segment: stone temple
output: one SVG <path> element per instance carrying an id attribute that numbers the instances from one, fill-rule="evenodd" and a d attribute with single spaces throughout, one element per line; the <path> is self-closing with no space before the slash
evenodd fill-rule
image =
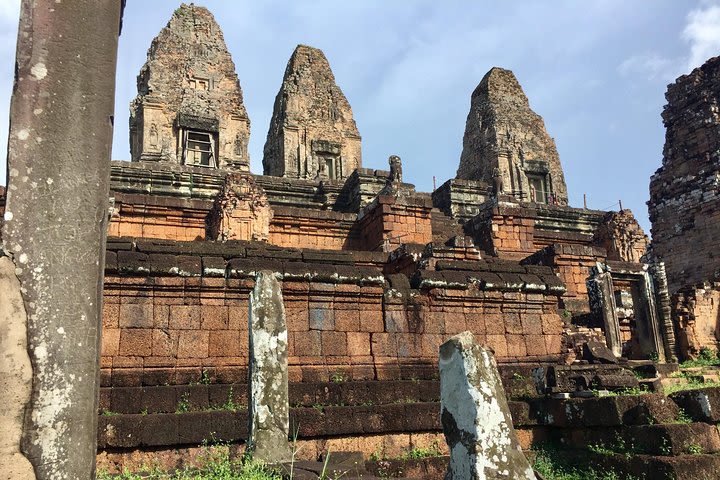
<path id="1" fill-rule="evenodd" d="M 288 63 L 280 90 L 276 97 L 270 126 L 264 150 L 263 167 L 265 175 L 310 179 L 337 180 L 346 178 L 361 165 L 361 138 L 352 115 L 350 104 L 336 83 L 328 61 L 321 50 L 300 44 L 293 53 Z"/>
<path id="2" fill-rule="evenodd" d="M 247 148 L 251 128 L 238 75 L 219 26 L 206 8 L 182 4 L 153 41 L 137 79 L 138 93 L 130 105 L 130 161 L 111 162 L 109 221 L 103 293 L 98 465 L 115 472 L 157 462 L 170 470 L 197 457 L 200 443 L 212 437 L 242 449 L 248 436 L 249 307 L 258 274 L 272 283 L 282 332 L 290 408 L 286 412 L 304 459 L 318 459 L 328 450 L 356 453 L 345 456 L 382 477 L 441 478 L 447 457 L 401 466 L 369 459 L 399 457 L 416 448 L 446 452 L 439 415 L 438 349 L 450 338 L 467 331 L 497 363 L 512 415 L 513 443 L 526 450 L 549 439 L 558 440 L 591 463 L 588 446 L 617 439 L 645 447 L 641 460 L 604 459 L 624 473 L 665 472 L 672 478 L 699 478 L 718 472 L 720 394 L 709 388 L 696 395 L 662 395 L 679 361 L 717 347 L 720 291 L 715 260 L 718 120 L 717 94 L 720 61 L 717 57 L 669 87 L 664 117 L 667 133 L 663 164 L 651 180 L 652 245 L 630 211 L 599 211 L 571 206 L 556 144 L 511 71 L 492 67 L 472 92 L 457 175 L 430 192 L 420 192 L 402 176 L 416 167 L 412 160 L 390 156 L 387 171 L 362 167 L 360 128 L 322 50 L 300 44 L 291 55 L 275 101 L 263 153 L 263 175 L 251 172 Z M 647 395 L 596 397 L 597 392 L 640 390 Z M 0 212 L 12 202 L 13 179 L 8 190 L 0 189 Z M 696 423 L 678 423 L 681 407 Z"/>
<path id="3" fill-rule="evenodd" d="M 194 165 L 242 171 L 250 171 L 247 147 L 250 130 L 250 122 L 244 105 L 242 92 L 232 59 L 226 47 L 220 27 L 207 9 L 191 5 L 178 8 L 167 25 L 153 41 L 148 53 L 148 57 L 137 78 L 138 94 L 131 104 L 130 131 L 131 157 L 133 161 L 159 161 L 181 165 Z"/>

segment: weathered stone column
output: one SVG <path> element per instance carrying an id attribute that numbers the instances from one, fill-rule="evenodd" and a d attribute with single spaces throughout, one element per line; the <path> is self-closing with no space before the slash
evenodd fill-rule
<path id="1" fill-rule="evenodd" d="M 440 347 L 441 415 L 444 432 L 451 454 L 446 480 L 487 480 L 496 479 L 535 480 L 535 475 L 523 453 L 516 436 L 504 391 L 492 352 L 476 344 L 472 332 L 464 332 L 451 338 Z"/>
<path id="2" fill-rule="evenodd" d="M 603 324 L 607 347 L 611 350 L 616 357 L 622 356 L 622 343 L 617 314 L 613 283 L 612 278 L 610 273 L 606 271 L 602 264 L 598 263 L 591 271 L 591 276 L 587 281 L 588 292 L 591 309 L 603 317 Z"/>
<path id="3" fill-rule="evenodd" d="M 9 324 L 16 326 L 27 325 L 27 348 L 32 366 L 32 393 L 25 409 L 21 449 L 34 468 L 37 479 L 92 479 L 95 468 L 100 326 L 114 92 L 116 57 L 122 0 L 74 0 L 66 3 L 53 0 L 22 0 L 14 88 L 11 105 L 8 150 L 8 186 L 2 249 L 14 265 L 10 273 L 19 283 L 7 277 L 2 281 L 15 291 L 2 293 L 3 300 L 21 291 L 25 312 L 14 308 Z M 0 404 L 5 405 L 13 391 L 0 391 Z M 12 382 L 29 380 L 23 377 L 7 378 Z"/>
<path id="4" fill-rule="evenodd" d="M 656 301 L 658 316 L 661 328 L 666 360 L 670 362 L 677 362 L 676 347 L 676 336 L 671 314 L 671 307 L 667 279 L 664 262 L 656 262 L 651 264 L 650 270 L 655 288 Z"/>
<path id="5" fill-rule="evenodd" d="M 250 293 L 249 318 L 250 363 L 249 370 L 249 429 L 248 450 L 252 451 L 254 458 L 269 463 L 277 463 L 291 461 L 292 454 L 288 440 L 289 428 L 287 331 L 281 287 L 273 272 L 269 271 L 260 271 L 257 276 L 254 290 Z"/>

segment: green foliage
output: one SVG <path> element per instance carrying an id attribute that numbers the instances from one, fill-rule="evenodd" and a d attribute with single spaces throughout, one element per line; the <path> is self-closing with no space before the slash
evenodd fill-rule
<path id="1" fill-rule="evenodd" d="M 176 413 L 185 413 L 190 411 L 191 409 L 191 405 L 188 398 L 188 394 L 184 393 L 181 397 L 177 404 L 176 411 Z"/>
<path id="2" fill-rule="evenodd" d="M 565 459 L 559 450 L 548 445 L 534 448 L 535 456 L 533 468 L 547 480 L 641 480 L 636 477 L 620 474 L 612 470 L 605 469 L 599 470 L 585 466 L 574 465 Z M 613 454 L 609 450 L 607 454 Z"/>
<path id="3" fill-rule="evenodd" d="M 668 438 L 664 437 L 662 441 L 662 443 L 659 449 L 660 453 L 664 455 L 668 456 L 672 454 L 672 449 L 669 441 Z"/>
<path id="4" fill-rule="evenodd" d="M 233 391 L 232 386 L 229 391 L 227 400 L 224 404 L 210 409 L 216 411 L 225 411 L 236 412 L 241 410 L 245 410 L 247 407 L 244 405 L 237 403 L 234 398 Z"/>
<path id="5" fill-rule="evenodd" d="M 103 416 L 114 416 L 119 414 L 117 412 L 113 412 L 109 410 L 105 409 L 104 409 L 99 413 Z"/>
<path id="6" fill-rule="evenodd" d="M 512 376 L 512 379 L 515 380 L 525 380 L 525 376 L 522 375 L 516 372 L 514 372 Z"/>
<path id="7" fill-rule="evenodd" d="M 633 455 L 639 453 L 633 444 L 628 444 L 620 434 L 616 434 L 614 440 L 611 444 L 607 445 L 603 443 L 593 444 L 588 445 L 588 450 L 599 455 L 615 455 L 617 454 L 626 456 L 628 458 Z"/>
<path id="8" fill-rule="evenodd" d="M 683 409 L 679 409 L 679 411 L 675 420 L 673 423 L 682 424 L 689 424 L 693 423 L 693 421 Z"/>
<path id="9" fill-rule="evenodd" d="M 696 444 L 691 444 L 686 447 L 686 449 L 687 453 L 693 455 L 700 455 L 704 453 L 703 449 L 700 445 Z"/>
<path id="10" fill-rule="evenodd" d="M 401 455 L 400 459 L 405 460 L 411 460 L 435 457 L 442 456 L 442 453 L 440 449 L 437 441 L 428 447 L 415 447 L 410 450 L 402 455 Z"/>
<path id="11" fill-rule="evenodd" d="M 343 383 L 348 381 L 348 379 L 346 375 L 342 372 L 336 371 L 331 375 L 330 380 L 334 383 Z"/>
<path id="12" fill-rule="evenodd" d="M 704 367 L 707 366 L 720 366 L 720 359 L 717 353 L 707 348 L 702 348 L 699 353 L 698 358 L 692 360 L 688 360 L 680 364 L 680 368 Z"/>
<path id="13" fill-rule="evenodd" d="M 610 391 L 605 392 L 601 395 L 598 390 L 592 390 L 596 397 L 597 396 L 615 397 L 618 396 L 636 396 L 645 394 L 649 393 L 646 387 L 641 388 L 637 387 L 629 387 L 620 390 Z"/>
<path id="14" fill-rule="evenodd" d="M 208 385 L 212 383 L 212 379 L 210 377 L 208 370 L 204 369 L 203 368 L 201 376 L 200 383 L 201 384 Z"/>
<path id="15" fill-rule="evenodd" d="M 238 460 L 231 460 L 229 456 L 229 449 L 222 445 L 214 449 L 206 446 L 200 458 L 200 465 L 196 467 L 186 467 L 173 473 L 166 473 L 157 468 L 146 469 L 138 473 L 125 472 L 120 475 L 111 475 L 104 472 L 98 472 L 97 480 L 282 480 L 282 475 L 269 469 L 261 463 L 253 460 L 248 455 Z"/>
<path id="16" fill-rule="evenodd" d="M 682 383 L 668 386 L 664 388 L 664 392 L 667 396 L 677 392 L 705 388 L 720 387 L 720 382 L 714 381 L 703 381 L 702 379 L 695 376 L 689 372 L 684 372 L 677 372 L 671 375 L 672 378 L 684 378 L 687 383 Z"/>

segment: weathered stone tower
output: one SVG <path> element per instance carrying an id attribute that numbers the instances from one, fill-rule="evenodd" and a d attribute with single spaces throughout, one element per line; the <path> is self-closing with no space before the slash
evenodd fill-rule
<path id="1" fill-rule="evenodd" d="M 463 141 L 463 149 L 457 175 L 459 179 L 486 181 L 502 193 L 513 195 L 525 201 L 566 205 L 568 201 L 565 180 L 554 140 L 547 133 L 543 119 L 530 108 L 528 100 L 516 78 L 510 70 L 494 67 L 483 78 L 473 93 Z"/>
<path id="2" fill-rule="evenodd" d="M 720 270 L 720 262 L 716 253 L 720 244 L 720 197 L 717 192 L 720 178 L 720 56 L 708 60 L 704 65 L 681 77 L 668 87 L 666 98 L 668 102 L 662 115 L 666 130 L 662 165 L 651 178 L 650 185 L 649 215 L 652 226 L 652 251 L 658 259 L 665 262 L 670 290 L 674 291 L 684 286 L 706 281 L 717 281 Z"/>
<path id="3" fill-rule="evenodd" d="M 131 104 L 130 131 L 131 156 L 133 161 L 162 161 L 172 163 L 249 171 L 249 161 L 247 149 L 250 126 L 234 64 L 225 44 L 221 30 L 211 13 L 203 7 L 182 4 L 175 12 L 167 25 L 152 42 L 147 59 L 137 78 L 138 95 Z"/>
<path id="4" fill-rule="evenodd" d="M 263 167 L 265 175 L 315 179 L 339 179 L 344 178 L 361 166 L 361 139 L 348 101 L 336 83 L 328 61 L 321 50 L 300 44 L 293 53 L 288 63 L 280 90 L 275 99 L 273 114 L 264 149 Z"/>

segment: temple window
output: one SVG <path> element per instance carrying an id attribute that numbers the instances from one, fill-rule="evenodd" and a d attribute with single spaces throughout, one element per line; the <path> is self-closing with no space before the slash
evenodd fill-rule
<path id="1" fill-rule="evenodd" d="M 209 167 L 217 167 L 215 141 L 213 134 L 206 132 L 191 130 L 185 130 L 183 154 L 185 164 L 190 165 L 195 165 Z"/>
<path id="2" fill-rule="evenodd" d="M 329 179 L 335 179 L 336 177 L 335 163 L 334 158 L 325 158 L 324 161 L 325 162 L 327 175 Z"/>
<path id="3" fill-rule="evenodd" d="M 527 176 L 530 189 L 530 201 L 537 203 L 547 203 L 548 199 L 548 193 L 546 177 L 545 175 L 529 174 Z"/>
<path id="4" fill-rule="evenodd" d="M 191 89 L 197 90 L 201 90 L 205 91 L 209 90 L 210 83 L 208 79 L 199 78 L 195 77 L 189 77 L 188 82 Z"/>

